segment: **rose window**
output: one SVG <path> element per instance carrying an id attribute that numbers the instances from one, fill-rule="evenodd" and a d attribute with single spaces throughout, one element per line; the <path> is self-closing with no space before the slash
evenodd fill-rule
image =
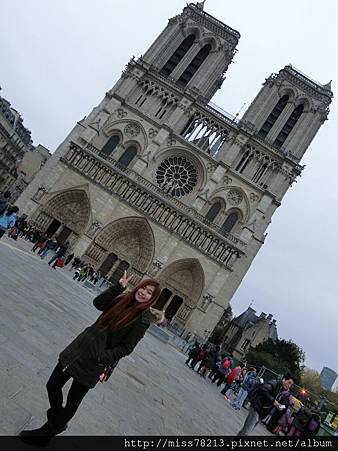
<path id="1" fill-rule="evenodd" d="M 159 186 L 172 195 L 177 197 L 181 197 L 191 192 L 197 184 L 197 171 L 194 165 L 184 157 L 178 156 L 170 157 L 161 162 L 155 174 L 156 180 Z"/>

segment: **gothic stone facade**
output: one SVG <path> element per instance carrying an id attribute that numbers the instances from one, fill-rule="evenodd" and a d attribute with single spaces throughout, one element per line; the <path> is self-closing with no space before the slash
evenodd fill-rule
<path id="1" fill-rule="evenodd" d="M 10 191 L 12 194 L 11 201 L 17 200 L 18 193 L 16 193 L 15 186 L 18 180 L 17 167 L 26 153 L 33 150 L 31 135 L 31 132 L 23 126 L 23 120 L 21 116 L 11 105 L 6 99 L 0 96 L 0 192 L 5 191 Z"/>
<path id="2" fill-rule="evenodd" d="M 75 252 L 114 281 L 127 267 L 134 285 L 147 274 L 159 278 L 164 288 L 160 303 L 168 318 L 178 327 L 206 336 L 213 330 L 264 241 L 265 232 L 273 214 L 291 184 L 301 172 L 300 159 L 327 116 L 332 94 L 329 85 L 319 85 L 289 65 L 269 77 L 242 119 L 238 121 L 210 104 L 210 99 L 222 83 L 240 37 L 239 33 L 205 12 L 201 4 L 189 4 L 180 15 L 174 17 L 142 57 L 130 61 L 116 84 L 86 118 L 77 123 L 73 129 L 19 199 L 19 207 L 34 219 L 38 225 L 62 240 L 69 240 Z"/>

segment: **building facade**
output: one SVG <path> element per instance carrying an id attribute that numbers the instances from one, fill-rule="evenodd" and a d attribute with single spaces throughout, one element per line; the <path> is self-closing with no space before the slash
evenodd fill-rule
<path id="1" fill-rule="evenodd" d="M 29 151 L 25 152 L 20 161 L 18 162 L 16 170 L 17 177 L 10 190 L 12 194 L 11 200 L 13 201 L 17 199 L 23 192 L 38 173 L 44 165 L 51 155 L 48 149 L 40 144 Z"/>
<path id="2" fill-rule="evenodd" d="M 337 378 L 337 372 L 327 367 L 323 367 L 323 368 L 320 374 L 320 380 L 322 387 L 326 389 L 327 390 L 331 390 Z"/>
<path id="3" fill-rule="evenodd" d="M 210 99 L 221 86 L 240 37 L 239 33 L 204 11 L 202 4 L 188 4 L 182 13 L 170 19 L 166 27 L 142 57 L 130 61 L 115 85 L 89 115 L 77 123 L 20 198 L 18 204 L 22 211 L 31 216 L 39 226 L 62 241 L 69 240 L 75 252 L 114 282 L 126 268 L 135 284 L 146 275 L 158 277 L 164 287 L 158 306 L 165 310 L 167 318 L 178 328 L 184 328 L 202 336 L 208 335 L 218 322 L 264 241 L 266 230 L 273 214 L 288 189 L 302 170 L 300 159 L 327 116 L 332 96 L 330 85 L 319 85 L 289 65 L 269 77 L 241 120 L 237 120 L 210 103 Z"/>
<path id="4" fill-rule="evenodd" d="M 271 314 L 267 314 L 263 312 L 258 316 L 255 310 L 248 306 L 248 309 L 240 315 L 236 317 L 225 327 L 221 341 L 222 345 L 222 348 L 232 353 L 235 358 L 242 360 L 247 352 L 258 345 L 269 339 L 274 341 L 278 339 L 278 337 L 276 321 Z"/>
<path id="5" fill-rule="evenodd" d="M 12 191 L 18 179 L 17 168 L 26 152 L 33 150 L 31 135 L 31 133 L 23 124 L 23 120 L 21 116 L 11 105 L 7 100 L 0 96 L 0 192 L 7 191 Z M 14 201 L 18 197 L 20 193 L 12 196 L 11 200 Z"/>

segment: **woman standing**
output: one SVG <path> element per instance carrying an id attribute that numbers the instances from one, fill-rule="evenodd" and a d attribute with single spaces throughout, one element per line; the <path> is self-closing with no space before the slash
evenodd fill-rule
<path id="1" fill-rule="evenodd" d="M 44 445 L 48 443 L 51 438 L 65 430 L 68 422 L 75 414 L 82 400 L 89 390 L 95 386 L 99 380 L 102 382 L 108 379 L 113 369 L 122 357 L 129 355 L 141 339 L 152 322 L 162 322 L 164 313 L 151 308 L 159 298 L 160 292 L 159 283 L 153 279 L 147 279 L 140 282 L 136 288 L 128 293 L 122 294 L 129 280 L 125 272 L 117 286 L 112 286 L 95 298 L 93 302 L 95 307 L 103 312 L 94 324 L 86 329 L 67 347 L 60 353 L 58 363 L 47 383 L 47 389 L 50 405 L 47 414 L 48 421 L 39 429 L 20 432 L 20 438 L 27 443 Z M 67 397 L 65 406 L 63 408 L 63 399 L 62 388 L 70 378 L 74 378 Z"/>
<path id="2" fill-rule="evenodd" d="M 0 240 L 4 234 L 5 234 L 6 230 L 11 229 L 15 225 L 17 217 L 17 212 L 18 214 L 19 208 L 16 206 L 11 206 L 7 208 L 7 210 L 0 217 Z"/>

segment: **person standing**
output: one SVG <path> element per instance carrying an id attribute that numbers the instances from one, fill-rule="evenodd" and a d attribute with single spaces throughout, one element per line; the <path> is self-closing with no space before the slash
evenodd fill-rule
<path id="1" fill-rule="evenodd" d="M 61 244 L 58 248 L 55 255 L 52 258 L 48 263 L 49 267 L 53 262 L 53 268 L 56 269 L 56 261 L 60 258 L 64 257 L 68 249 L 70 243 L 68 241 L 64 244 Z"/>
<path id="2" fill-rule="evenodd" d="M 240 410 L 244 403 L 247 397 L 249 392 L 250 392 L 254 389 L 256 382 L 256 370 L 253 368 L 249 368 L 247 373 L 245 376 L 237 396 L 233 404 L 232 403 L 233 407 L 237 410 Z"/>
<path id="3" fill-rule="evenodd" d="M 271 414 L 269 421 L 267 421 L 267 428 L 270 432 L 274 432 L 275 429 L 278 425 L 280 418 L 285 414 L 287 410 L 293 403 L 293 398 L 288 385 L 284 386 L 283 384 L 276 398 L 279 403 L 284 406 L 284 409 L 278 409 L 274 408 Z"/>
<path id="4" fill-rule="evenodd" d="M 0 240 L 7 230 L 11 229 L 15 225 L 17 217 L 17 212 L 18 214 L 19 208 L 16 206 L 9 206 L 5 212 L 0 216 Z"/>
<path id="5" fill-rule="evenodd" d="M 276 399 L 276 393 L 278 393 L 280 384 L 277 380 L 273 380 L 266 383 L 261 384 L 251 391 L 249 397 L 251 405 L 247 416 L 242 428 L 238 433 L 237 436 L 246 436 L 251 434 L 258 423 L 267 416 L 273 407 L 277 408 L 279 410 L 283 410 L 285 406 L 279 403 Z M 288 387 L 290 389 L 294 383 L 294 377 L 288 373 L 284 375 L 281 386 L 285 389 Z"/>
<path id="6" fill-rule="evenodd" d="M 230 355 L 228 356 L 227 356 L 220 362 L 219 363 L 218 369 L 214 375 L 212 379 L 212 383 L 215 383 L 217 380 L 217 386 L 219 387 L 224 381 L 227 376 L 230 372 L 233 364 L 232 356 Z"/>
<path id="7" fill-rule="evenodd" d="M 58 362 L 47 383 L 47 389 L 50 406 L 47 412 L 47 421 L 40 429 L 20 431 L 19 437 L 26 443 L 30 444 L 47 445 L 51 438 L 65 430 L 69 421 L 73 418 L 83 399 L 90 389 L 94 388 L 99 381 L 106 381 L 122 357 L 131 354 L 138 343 L 144 336 L 151 322 L 162 321 L 164 316 L 162 312 L 151 308 L 159 298 L 161 290 L 158 281 L 154 279 L 146 279 L 141 282 L 129 293 L 123 293 L 130 278 L 125 271 L 118 284 L 109 288 L 94 299 L 93 304 L 102 313 L 94 324 L 87 328 L 79 335 L 60 353 Z M 64 407 L 62 388 L 69 379 L 73 379 Z"/>
<path id="8" fill-rule="evenodd" d="M 200 345 L 197 340 L 196 340 L 194 344 L 188 353 L 188 357 L 186 361 L 185 360 L 185 364 L 191 367 L 191 365 L 194 360 L 197 356 L 201 349 Z"/>

